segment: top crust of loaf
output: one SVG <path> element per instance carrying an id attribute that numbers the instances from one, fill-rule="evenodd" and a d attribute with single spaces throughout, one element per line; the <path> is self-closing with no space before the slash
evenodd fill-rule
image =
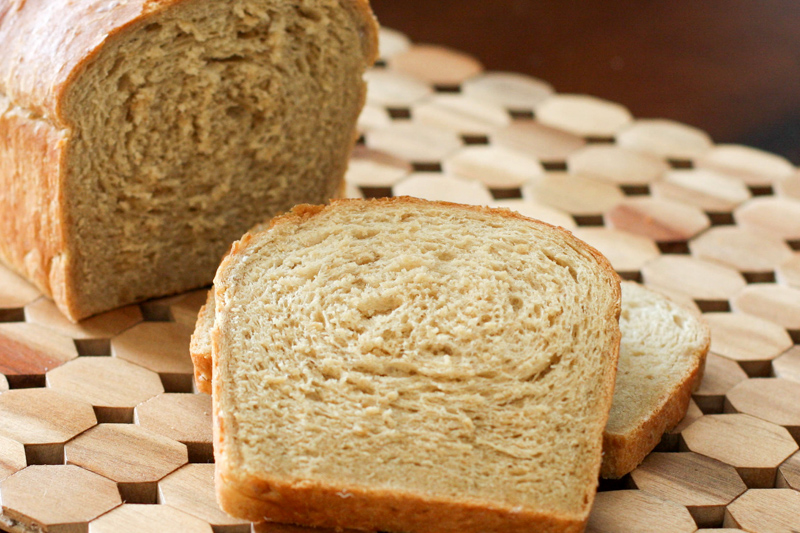
<path id="1" fill-rule="evenodd" d="M 610 405 L 618 352 L 619 280 L 602 255 L 565 231 L 508 211 L 397 198 L 372 201 L 335 201 L 329 206 L 298 206 L 289 214 L 273 220 L 268 231 L 243 236 L 219 268 L 215 282 L 216 319 L 212 332 L 215 447 L 218 469 L 218 496 L 224 509 L 241 517 L 325 526 L 412 531 L 581 531 L 595 493 L 604 426 Z M 388 333 L 384 344 L 366 334 L 355 346 L 343 341 L 357 331 L 316 325 L 314 320 L 343 324 L 353 318 L 365 327 L 385 323 L 402 337 Z M 373 278 L 347 279 L 358 298 L 343 307 L 336 302 L 340 264 L 349 272 Z M 299 302 L 321 295 L 334 299 L 326 305 Z M 361 408 L 374 400 L 390 402 L 374 411 Z M 285 290 L 303 278 L 312 287 Z M 488 315 L 472 324 L 473 307 Z M 470 244 L 448 248 L 460 237 Z M 296 305 L 288 314 L 275 309 Z M 370 282 L 381 289 L 370 295 Z M 436 406 L 447 395 L 445 410 Z M 306 312 L 318 317 L 308 322 Z"/>

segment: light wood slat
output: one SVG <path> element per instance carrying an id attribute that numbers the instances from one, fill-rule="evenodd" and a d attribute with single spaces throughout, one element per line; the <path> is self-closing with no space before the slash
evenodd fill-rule
<path id="1" fill-rule="evenodd" d="M 134 422 L 144 428 L 186 445 L 191 462 L 213 462 L 212 433 L 212 413 L 211 396 L 206 394 L 167 393 L 152 398 L 135 407 Z"/>
<path id="2" fill-rule="evenodd" d="M 487 135 L 500 128 L 507 126 L 511 123 L 511 117 L 502 107 L 460 94 L 438 94 L 412 105 L 411 112 L 412 120 L 420 124 L 450 131 L 463 135 Z"/>
<path id="3" fill-rule="evenodd" d="M 800 200 L 800 173 L 796 173 L 788 178 L 787 178 L 776 183 L 774 187 L 776 194 L 782 197 L 785 197 L 796 200 Z"/>
<path id="4" fill-rule="evenodd" d="M 100 424 L 67 443 L 65 447 L 65 463 L 76 465 L 104 476 L 116 482 L 125 502 L 155 504 L 157 497 L 157 482 L 170 473 L 187 463 L 188 459 L 186 446 L 136 425 L 130 424 Z"/>
<path id="5" fill-rule="evenodd" d="M 776 484 L 776 488 L 789 488 L 800 491 L 800 452 L 797 452 L 785 461 L 779 468 L 778 476 Z"/>
<path id="6" fill-rule="evenodd" d="M 51 389 L 90 403 L 93 407 L 99 422 L 129 423 L 133 421 L 134 408 L 139 404 L 163 392 L 163 387 L 158 374 L 118 358 L 106 357 L 81 357 L 47 373 L 47 386 Z"/>
<path id="7" fill-rule="evenodd" d="M 712 228 L 693 240 L 689 244 L 692 255 L 698 258 L 718 263 L 745 272 L 770 272 L 792 257 L 792 251 L 784 241 L 777 237 L 735 226 L 721 226 Z"/>
<path id="8" fill-rule="evenodd" d="M 734 467 L 749 488 L 773 487 L 775 480 L 778 466 L 790 456 L 798 450 L 798 445 L 785 428 L 745 414 L 715 414 L 702 417 L 682 432 L 682 450 L 695 452 L 717 460 Z"/>
<path id="9" fill-rule="evenodd" d="M 421 172 L 412 174 L 393 187 L 394 196 L 410 196 L 435 201 L 446 201 L 474 205 L 487 205 L 493 201 L 492 195 L 484 185 L 474 180 L 467 180 L 442 174 Z"/>
<path id="10" fill-rule="evenodd" d="M 404 34 L 399 31 L 381 26 L 379 29 L 379 59 L 386 60 L 409 49 L 411 45 L 410 39 Z"/>
<path id="11" fill-rule="evenodd" d="M 686 241 L 710 227 L 710 219 L 698 208 L 677 202 L 649 197 L 627 198 L 608 211 L 606 219 L 609 226 L 618 229 L 646 236 L 658 242 Z"/>
<path id="12" fill-rule="evenodd" d="M 140 303 L 140 308 L 145 321 L 153 321 L 166 322 L 175 321 L 171 313 L 170 308 L 172 305 L 187 297 L 189 293 L 185 293 L 159 298 L 153 299 Z"/>
<path id="13" fill-rule="evenodd" d="M 667 288 L 661 287 L 648 286 L 649 289 L 661 294 L 663 296 L 677 304 L 691 311 L 697 315 L 702 314 L 702 311 L 696 301 L 689 296 L 672 290 Z"/>
<path id="14" fill-rule="evenodd" d="M 365 73 L 364 77 L 367 82 L 367 104 L 373 106 L 396 108 L 408 108 L 414 103 L 422 100 L 433 94 L 434 90 L 430 84 L 416 78 L 395 71 L 380 69 L 371 69 Z"/>
<path id="15" fill-rule="evenodd" d="M 748 414 L 786 428 L 795 440 L 800 442 L 800 383 L 788 380 L 776 378 L 754 378 L 739 383 L 726 394 L 725 412 Z"/>
<path id="16" fill-rule="evenodd" d="M 441 46 L 414 44 L 407 50 L 392 56 L 388 62 L 391 69 L 433 84 L 449 86 L 459 85 L 466 80 L 481 73 L 483 69 L 482 64 L 475 58 L 465 53 Z"/>
<path id="17" fill-rule="evenodd" d="M 539 176 L 535 177 L 521 189 L 523 198 L 531 200 L 560 209 L 572 215 L 600 215 L 609 211 L 626 199 L 620 189 L 612 184 L 580 175 L 563 172 L 549 172 Z"/>
<path id="18" fill-rule="evenodd" d="M 732 309 L 741 313 L 748 313 L 772 321 L 792 331 L 800 330 L 800 290 L 769 283 L 748 285 L 731 300 Z"/>
<path id="19" fill-rule="evenodd" d="M 800 383 L 800 345 L 796 345 L 783 354 L 772 362 L 772 374 L 777 377 L 789 379 Z"/>
<path id="20" fill-rule="evenodd" d="M 377 150 L 370 149 L 365 146 L 355 146 L 346 175 L 346 181 L 356 186 L 365 187 L 391 187 L 412 172 L 412 166 L 408 161 Z"/>
<path id="21" fill-rule="evenodd" d="M 693 423 L 704 415 L 702 411 L 694 399 L 690 399 L 689 405 L 685 416 L 675 427 L 664 434 L 655 451 L 660 452 L 672 452 L 678 449 L 681 433 Z"/>
<path id="22" fill-rule="evenodd" d="M 759 317 L 740 312 L 738 313 L 707 313 L 702 316 L 711 329 L 711 344 L 710 351 L 738 362 L 750 376 L 769 376 L 771 362 L 793 345 L 792 340 L 784 328 L 779 325 Z"/>
<path id="23" fill-rule="evenodd" d="M 221 510 L 217 503 L 214 490 L 214 464 L 188 464 L 170 474 L 158 483 L 159 503 L 171 506 L 196 517 L 210 524 L 214 529 L 215 533 L 250 533 L 250 523 L 230 516 Z"/>
<path id="24" fill-rule="evenodd" d="M 573 218 L 568 214 L 558 209 L 531 201 L 522 199 L 510 199 L 490 202 L 490 207 L 506 208 L 517 212 L 524 216 L 546 222 L 552 225 L 563 227 L 563 228 L 573 230 L 577 227 Z"/>
<path id="25" fill-rule="evenodd" d="M 667 531 L 678 533 L 694 533 L 697 528 L 687 508 L 643 491 L 633 490 L 615 491 L 598 493 L 586 528 L 586 533 L 660 533 Z"/>
<path id="26" fill-rule="evenodd" d="M 750 147 L 739 145 L 722 144 L 716 146 L 695 160 L 695 167 L 717 170 L 736 177 L 748 185 L 755 186 L 771 185 L 789 177 L 795 172 L 794 166 L 783 157 Z"/>
<path id="27" fill-rule="evenodd" d="M 510 126 L 498 130 L 490 136 L 492 143 L 521 152 L 544 162 L 565 162 L 570 155 L 587 144 L 581 137 L 558 129 L 552 128 L 533 120 L 515 120 Z"/>
<path id="28" fill-rule="evenodd" d="M 11 390 L 0 395 L 0 435 L 22 443 L 25 447 L 29 464 L 63 464 L 64 443 L 96 425 L 96 417 L 90 404 L 52 389 L 29 389 Z"/>
<path id="29" fill-rule="evenodd" d="M 127 503 L 96 519 L 89 524 L 89 533 L 140 533 L 145 532 L 174 533 L 213 533 L 212 527 L 206 522 L 172 507 L 165 505 L 147 505 Z"/>
<path id="30" fill-rule="evenodd" d="M 726 301 L 743 289 L 746 285 L 746 281 L 736 270 L 720 265 L 700 260 L 689 256 L 679 255 L 662 255 L 648 263 L 642 268 L 642 273 L 645 284 L 656 288 L 669 290 L 699 300 L 719 300 Z"/>
<path id="31" fill-rule="evenodd" d="M 645 185 L 653 183 L 669 170 L 669 165 L 661 158 L 645 153 L 635 151 L 609 144 L 598 144 L 587 146 L 572 153 L 567 160 L 568 170 L 573 173 L 582 174 L 620 185 Z"/>
<path id="32" fill-rule="evenodd" d="M 775 272 L 776 280 L 779 284 L 786 285 L 800 290 L 800 252 L 796 252 L 786 261 L 777 267 Z"/>
<path id="33" fill-rule="evenodd" d="M 128 306 L 107 312 L 87 319 L 77 324 L 72 323 L 63 316 L 52 301 L 42 298 L 25 307 L 25 318 L 27 322 L 43 326 L 65 336 L 75 339 L 82 354 L 87 355 L 110 355 L 109 340 L 114 336 L 134 326 L 143 320 L 141 309 L 136 305 Z"/>
<path id="34" fill-rule="evenodd" d="M 360 136 L 372 130 L 387 127 L 392 123 L 392 118 L 390 112 L 384 107 L 373 104 L 366 104 L 360 113 L 357 124 L 357 131 Z"/>
<path id="35" fill-rule="evenodd" d="M 27 462 L 24 445 L 8 437 L 0 436 L 0 481 L 17 472 L 27 466 Z"/>
<path id="36" fill-rule="evenodd" d="M 704 456 L 689 452 L 687 453 L 654 453 L 648 456 L 642 464 L 631 473 L 632 480 L 637 488 L 661 498 L 687 507 L 696 523 L 702 527 L 710 527 L 722 525 L 725 507 L 745 491 L 747 487 L 732 466 Z"/>
<path id="37" fill-rule="evenodd" d="M 171 317 L 175 322 L 194 328 L 196 323 L 199 310 L 206 303 L 209 287 L 187 293 L 181 298 L 169 306 L 169 312 Z"/>
<path id="38" fill-rule="evenodd" d="M 88 522 L 114 508 L 122 503 L 115 484 L 108 479 L 73 465 L 34 465 L 18 472 L 0 483 L 0 492 L 2 496 L 3 514 L 10 519 L 20 522 L 24 529 L 31 531 L 40 531 L 58 533 L 73 533 L 86 532 Z"/>
<path id="39" fill-rule="evenodd" d="M 591 96 L 572 94 L 555 94 L 537 104 L 535 108 L 535 115 L 542 124 L 564 130 L 579 136 L 586 137 L 613 138 L 619 131 L 632 122 L 633 118 L 628 109 L 619 104 Z"/>
<path id="40" fill-rule="evenodd" d="M 445 159 L 442 164 L 445 173 L 481 182 L 488 187 L 497 189 L 512 188 L 519 188 L 531 179 L 544 173 L 543 167 L 537 160 L 519 152 L 498 146 L 466 146 Z"/>
<path id="41" fill-rule="evenodd" d="M 798 516 L 800 516 L 800 492 L 788 489 L 750 489 L 727 508 L 724 523 L 724 527 L 740 527 L 749 532 L 762 533 L 796 533 L 798 524 Z"/>
<path id="42" fill-rule="evenodd" d="M 0 323 L 0 372 L 18 383 L 26 385 L 41 384 L 36 381 L 30 381 L 36 378 L 43 378 L 46 372 L 78 357 L 78 352 L 72 339 L 53 332 L 44 327 L 29 323 L 17 322 L 15 323 Z"/>
<path id="43" fill-rule="evenodd" d="M 775 198 L 764 197 L 766 198 L 754 198 L 736 209 L 734 217 L 738 226 L 748 229 L 762 232 L 769 235 L 783 239 L 800 239 L 800 201 L 774 197 Z"/>
<path id="44" fill-rule="evenodd" d="M 627 232 L 607 228 L 581 227 L 572 231 L 579 239 L 583 240 L 601 252 L 610 262 L 613 268 L 619 272 L 637 272 L 650 262 L 659 256 L 658 248 L 652 240 L 642 236 Z"/>
<path id="45" fill-rule="evenodd" d="M 532 111 L 541 101 L 550 96 L 554 92 L 551 85 L 541 80 L 522 74 L 506 72 L 484 72 L 465 81 L 462 85 L 462 91 L 465 95 L 494 103 L 512 111 Z"/>
<path id="46" fill-rule="evenodd" d="M 748 379 L 748 375 L 734 360 L 711 353 L 707 354 L 703 379 L 697 390 L 693 394 L 693 399 L 705 413 L 722 413 L 724 406 L 724 399 L 727 392 L 740 382 Z"/>
<path id="47" fill-rule="evenodd" d="M 707 212 L 730 212 L 753 196 L 746 185 L 736 178 L 706 169 L 685 169 L 667 171 L 661 180 L 652 184 L 651 192 L 654 197 L 665 198 L 700 208 Z"/>
<path id="48" fill-rule="evenodd" d="M 711 150 L 713 146 L 711 139 L 705 132 L 693 127 L 673 121 L 661 119 L 639 119 L 618 133 L 616 138 L 619 146 L 652 154 L 664 158 L 678 160 L 691 160 L 699 157 Z"/>
<path id="49" fill-rule="evenodd" d="M 39 290 L 5 266 L 0 263 L 0 309 L 8 309 L 21 308 L 42 296 Z"/>
<path id="50" fill-rule="evenodd" d="M 395 121 L 388 127 L 367 132 L 365 138 L 367 147 L 390 154 L 411 163 L 438 163 L 461 147 L 462 142 L 459 136 L 449 131 L 424 126 L 407 121 Z"/>
<path id="51" fill-rule="evenodd" d="M 344 193 L 342 194 L 342 198 L 351 199 L 361 199 L 366 198 L 360 188 L 351 183 L 345 183 Z"/>
<path id="52" fill-rule="evenodd" d="M 128 361 L 158 373 L 166 390 L 170 392 L 191 392 L 193 380 L 193 367 L 189 351 L 190 338 L 194 328 L 176 323 L 145 322 L 136 326 L 115 337 L 111 342 L 112 355 Z"/>

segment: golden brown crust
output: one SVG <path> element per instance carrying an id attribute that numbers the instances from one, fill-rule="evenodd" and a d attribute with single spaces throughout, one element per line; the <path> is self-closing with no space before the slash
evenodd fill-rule
<path id="1" fill-rule="evenodd" d="M 302 480 L 293 482 L 275 478 L 250 476 L 232 477 L 223 463 L 216 468 L 218 502 L 230 513 L 252 521 L 268 520 L 317 527 L 342 528 L 347 527 L 362 530 L 419 531 L 433 533 L 527 533 L 533 531 L 546 533 L 583 531 L 587 518 L 562 516 L 555 513 L 537 512 L 512 507 L 490 506 L 485 502 L 478 501 L 447 499 L 387 489 L 366 488 L 345 485 L 333 486 Z"/>
<path id="2" fill-rule="evenodd" d="M 29 114 L 10 109 L 4 110 L 0 101 L 0 191 L 0 236 L 0 258 L 18 272 L 29 279 L 45 294 L 59 293 L 64 299 L 68 297 L 63 282 L 66 275 L 63 198 L 63 184 L 59 169 L 63 166 L 65 133 L 42 121 L 30 118 Z"/>
<path id="3" fill-rule="evenodd" d="M 212 329 L 212 378 L 217 499 L 222 508 L 232 515 L 255 521 L 267 520 L 314 526 L 345 527 L 360 529 L 387 529 L 401 531 L 425 531 L 433 533 L 512 532 L 583 532 L 595 495 L 597 483 L 585 487 L 583 513 L 575 516 L 489 505 L 485 502 L 448 499 L 391 490 L 350 486 L 331 486 L 305 480 L 289 481 L 264 475 L 250 475 L 234 471 L 238 462 L 232 455 L 227 436 L 236 432 L 235 417 L 224 417 L 220 405 L 222 384 L 219 377 L 218 354 L 222 335 L 218 319 Z M 617 274 L 603 255 L 562 228 L 526 217 L 510 210 L 441 202 L 432 202 L 410 197 L 396 197 L 366 200 L 354 199 L 332 200 L 329 205 L 297 205 L 289 213 L 272 218 L 266 231 L 289 225 L 298 225 L 329 210 L 345 204 L 364 210 L 386 205 L 432 205 L 455 208 L 525 221 L 548 227 L 561 234 L 574 247 L 591 255 L 605 274 L 615 304 L 610 307 L 606 324 L 617 324 L 619 319 L 621 291 Z M 589 466 L 592 472 L 599 473 L 603 435 L 613 395 L 621 334 L 616 326 L 612 332 L 606 370 L 599 386 L 598 409 L 604 413 L 595 427 L 586 428 L 586 432 L 594 435 L 595 463 Z M 218 270 L 214 284 L 217 314 L 225 307 L 224 274 L 258 235 L 259 231 L 247 234 L 234 244 Z"/>
<path id="4" fill-rule="evenodd" d="M 706 354 L 710 344 L 710 337 L 706 335 L 706 343 L 691 357 L 696 363 L 679 383 L 665 396 L 661 404 L 643 421 L 635 428 L 624 434 L 616 434 L 604 433 L 603 440 L 604 455 L 600 474 L 604 479 L 618 479 L 634 470 L 659 443 L 664 433 L 674 428 L 683 418 L 687 412 L 692 393 L 699 385 L 702 379 Z"/>

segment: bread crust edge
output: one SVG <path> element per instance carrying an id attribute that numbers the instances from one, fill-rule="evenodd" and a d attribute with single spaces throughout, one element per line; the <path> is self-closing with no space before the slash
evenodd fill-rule
<path id="1" fill-rule="evenodd" d="M 304 480 L 290 481 L 268 476 L 243 475 L 235 478 L 225 467 L 217 467 L 216 472 L 217 497 L 221 507 L 242 518 L 256 522 L 264 520 L 315 527 L 350 528 L 365 530 L 425 531 L 431 533 L 527 533 L 531 531 L 546 533 L 577 533 L 583 531 L 588 517 L 569 516 L 510 507 L 493 506 L 482 501 L 435 498 L 409 492 L 344 485 L 332 485 Z M 328 511 L 335 508 L 335 514 Z"/>

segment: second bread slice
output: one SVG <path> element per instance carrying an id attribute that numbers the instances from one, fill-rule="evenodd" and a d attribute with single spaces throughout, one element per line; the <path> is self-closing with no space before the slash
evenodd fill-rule
<path id="1" fill-rule="evenodd" d="M 246 236 L 234 246 L 215 277 L 215 318 L 211 338 L 218 498 L 224 510 L 241 518 L 321 526 L 413 532 L 582 531 L 593 500 L 601 458 L 602 436 L 610 407 L 618 350 L 619 281 L 603 256 L 565 231 L 503 211 L 402 199 L 378 201 L 339 201 L 327 207 L 302 206 L 274 221 L 270 230 Z"/>
<path id="2" fill-rule="evenodd" d="M 633 282 L 623 282 L 620 327 L 622 334 L 618 372 L 611 412 L 604 436 L 604 454 L 601 475 L 607 478 L 620 478 L 637 467 L 659 442 L 663 434 L 677 425 L 686 413 L 692 393 L 701 381 L 707 352 L 710 344 L 710 331 L 700 318 L 657 293 Z"/>

